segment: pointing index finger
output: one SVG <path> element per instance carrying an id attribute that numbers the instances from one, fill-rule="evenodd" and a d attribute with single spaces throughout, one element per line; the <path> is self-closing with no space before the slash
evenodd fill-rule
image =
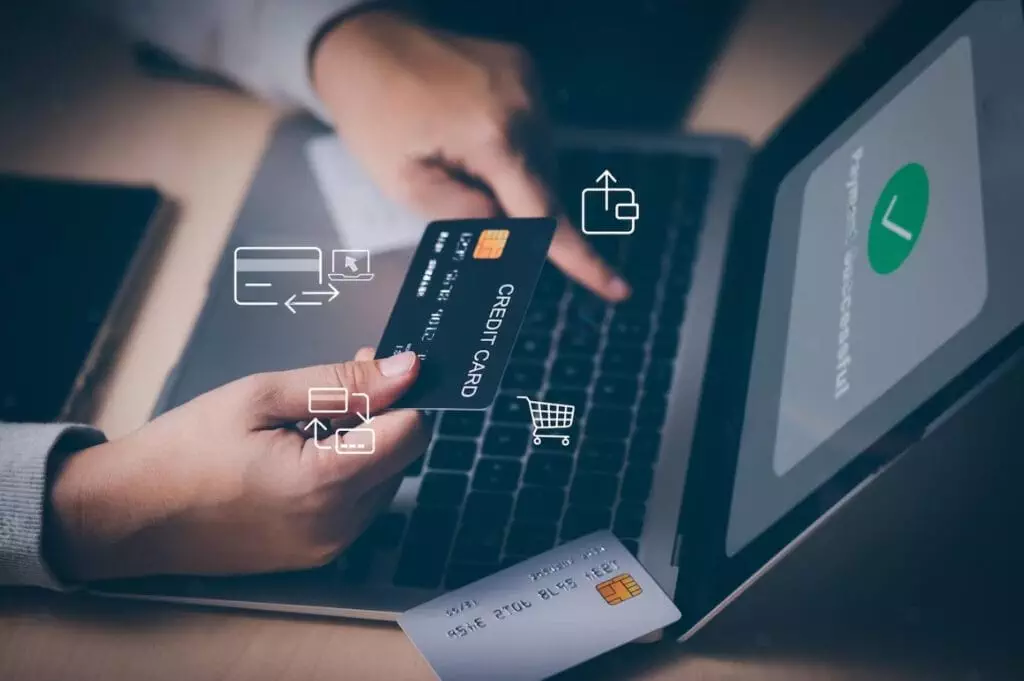
<path id="1" fill-rule="evenodd" d="M 628 285 L 594 250 L 579 232 L 575 230 L 564 214 L 559 214 L 557 229 L 549 251 L 549 259 L 568 276 L 605 299 L 614 302 L 622 300 L 629 296 L 630 290 Z M 547 190 L 539 178 L 528 170 L 523 163 L 510 155 L 505 155 L 501 162 L 496 163 L 489 181 L 506 214 L 511 217 L 541 217 L 551 214 L 552 210 Z"/>

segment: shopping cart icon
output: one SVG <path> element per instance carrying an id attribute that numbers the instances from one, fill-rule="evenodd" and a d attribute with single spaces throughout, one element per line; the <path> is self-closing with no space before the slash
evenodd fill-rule
<path id="1" fill-rule="evenodd" d="M 568 434 L 550 433 L 540 433 L 540 431 L 572 428 L 576 406 L 557 403 L 533 400 L 524 396 L 518 396 L 518 399 L 523 399 L 527 401 L 529 407 L 533 429 L 533 444 L 540 445 L 542 438 L 561 438 L 561 444 L 567 447 L 570 443 L 570 438 Z"/>

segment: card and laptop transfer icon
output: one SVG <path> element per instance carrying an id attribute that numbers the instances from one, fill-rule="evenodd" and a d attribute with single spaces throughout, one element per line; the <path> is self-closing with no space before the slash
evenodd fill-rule
<path id="1" fill-rule="evenodd" d="M 333 282 L 358 281 L 371 281 L 374 277 L 370 265 L 370 251 L 365 249 L 333 249 L 331 257 L 331 268 L 328 278 Z"/>

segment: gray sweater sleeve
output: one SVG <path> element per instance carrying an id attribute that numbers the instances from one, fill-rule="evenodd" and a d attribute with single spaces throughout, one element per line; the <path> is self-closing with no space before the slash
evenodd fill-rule
<path id="1" fill-rule="evenodd" d="M 58 457 L 106 441 L 101 431 L 85 426 L 62 424 L 14 424 L 0 423 L 0 584 L 30 585 L 56 589 L 65 587 L 47 565 L 42 552 L 42 543 L 47 491 L 47 472 L 58 461 Z"/>
<path id="2" fill-rule="evenodd" d="M 217 72 L 268 99 L 307 108 L 325 120 L 327 116 L 312 86 L 308 69 L 310 43 L 325 24 L 363 4 L 369 0 L 83 0 L 90 10 L 113 20 L 132 36 L 154 44 L 192 67 Z"/>

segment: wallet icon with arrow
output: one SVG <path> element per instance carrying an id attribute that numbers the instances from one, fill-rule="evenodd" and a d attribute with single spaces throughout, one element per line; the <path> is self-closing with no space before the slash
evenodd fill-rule
<path id="1" fill-rule="evenodd" d="M 585 235 L 627 235 L 634 233 L 639 214 L 639 209 L 633 189 L 619 186 L 611 186 L 618 180 L 606 169 L 595 181 L 599 186 L 585 188 L 582 192 L 581 203 L 581 229 Z"/>

